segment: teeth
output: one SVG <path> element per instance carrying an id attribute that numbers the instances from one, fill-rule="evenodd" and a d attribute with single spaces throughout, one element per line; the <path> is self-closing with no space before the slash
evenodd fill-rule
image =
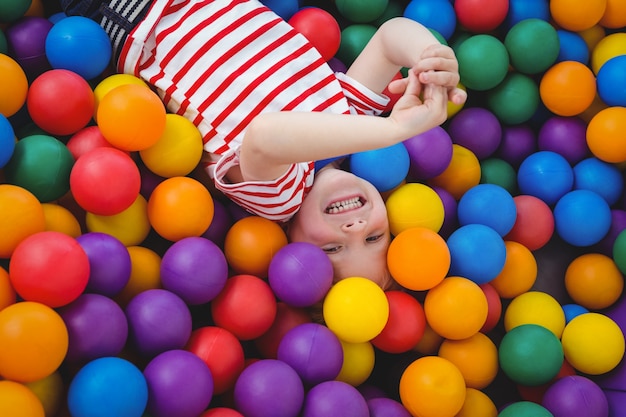
<path id="1" fill-rule="evenodd" d="M 343 211 L 358 208 L 364 206 L 361 200 L 358 196 L 353 198 L 349 199 L 332 203 L 325 211 L 330 214 L 334 214 L 339 213 Z"/>

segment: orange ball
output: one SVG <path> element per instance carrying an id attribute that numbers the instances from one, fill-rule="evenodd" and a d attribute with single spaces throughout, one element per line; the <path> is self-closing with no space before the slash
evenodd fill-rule
<path id="1" fill-rule="evenodd" d="M 81 235 L 81 227 L 78 220 L 70 210 L 58 204 L 52 203 L 43 203 L 42 205 L 44 212 L 46 224 L 45 230 L 57 231 L 68 235 L 75 238 Z"/>
<path id="2" fill-rule="evenodd" d="M 589 122 L 587 126 L 586 138 L 587 144 L 591 152 L 599 159 L 609 163 L 621 163 L 626 161 L 626 108 L 622 107 L 609 107 L 598 112 Z"/>
<path id="3" fill-rule="evenodd" d="M 488 395 L 481 391 L 473 388 L 467 388 L 465 401 L 461 410 L 455 417 L 474 417 L 478 416 L 483 417 L 497 417 L 498 413 L 497 407 Z"/>
<path id="4" fill-rule="evenodd" d="M 552 19 L 561 27 L 567 30 L 576 32 L 585 30 L 597 24 L 604 15 L 607 5 L 607 0 L 582 1 L 578 0 L 551 0 L 549 6 Z"/>
<path id="5" fill-rule="evenodd" d="M 469 189 L 479 184 L 481 176 L 481 172 L 480 161 L 472 151 L 458 144 L 453 144 L 453 151 L 451 160 L 447 168 L 439 175 L 433 178 L 428 181 L 429 185 L 441 187 L 450 193 L 457 201 Z"/>
<path id="6" fill-rule="evenodd" d="M 505 264 L 502 270 L 490 283 L 502 298 L 510 299 L 530 290 L 536 281 L 538 270 L 537 262 L 533 253 L 525 246 L 520 243 L 513 241 L 505 241 L 506 253 L 506 257 Z"/>
<path id="7" fill-rule="evenodd" d="M 593 102 L 596 95 L 596 81 L 595 76 L 590 68 L 582 63 L 575 61 L 561 61 L 548 69 L 544 74 L 540 82 L 539 90 L 541 99 L 545 106 L 552 112 L 560 116 L 575 116 L 585 111 Z"/>
<path id="8" fill-rule="evenodd" d="M 613 29 L 617 29 L 622 28 L 626 26 L 626 3 L 622 0 L 607 0 L 605 12 L 599 22 L 599 25 L 606 28 Z"/>
<path id="9" fill-rule="evenodd" d="M 39 398 L 26 386 L 17 382 L 6 380 L 0 381 L 0 415 L 9 417 L 45 417 L 45 410 Z"/>
<path id="10" fill-rule="evenodd" d="M 247 216 L 234 223 L 226 234 L 224 245 L 224 253 L 231 268 L 241 274 L 248 274 L 260 277 L 267 277 L 269 265 L 276 252 L 288 243 L 286 234 L 277 223 L 258 216 Z"/>
<path id="11" fill-rule="evenodd" d="M 98 104 L 97 113 L 98 125 L 104 137 L 116 148 L 127 151 L 140 151 L 153 145 L 159 140 L 165 129 L 166 121 L 166 109 L 158 95 L 144 86 L 133 83 L 119 85 L 104 95 Z"/>
<path id="12" fill-rule="evenodd" d="M 128 282 L 121 292 L 116 295 L 115 299 L 121 306 L 125 306 L 133 297 L 142 292 L 151 289 L 162 288 L 160 276 L 161 257 L 151 249 L 141 246 L 129 246 L 128 249 L 131 261 L 131 273 Z"/>
<path id="13" fill-rule="evenodd" d="M 12 286 L 8 272 L 4 268 L 0 267 L 0 311 L 6 307 L 10 306 L 16 302 L 16 294 L 15 290 Z"/>
<path id="14" fill-rule="evenodd" d="M 624 287 L 624 278 L 613 259 L 605 255 L 598 253 L 587 253 L 577 257 L 568 265 L 565 275 L 565 286 L 568 293 L 573 301 L 590 310 L 599 310 L 610 307 L 620 298 Z"/>
<path id="15" fill-rule="evenodd" d="M 498 350 L 494 342 L 485 334 L 479 332 L 468 338 L 460 340 L 444 340 L 439 349 L 439 356 L 448 360 L 454 364 L 461 372 L 468 388 L 482 389 L 488 386 L 495 378 L 499 369 L 498 354 Z"/>
<path id="16" fill-rule="evenodd" d="M 411 227 L 398 234 L 391 242 L 387 254 L 387 261 L 389 272 L 398 284 L 408 289 L 418 291 L 430 289 L 440 283 L 448 273 L 451 259 L 447 244 L 439 234 L 429 228 L 421 227 Z"/>
<path id="17" fill-rule="evenodd" d="M 21 66 L 13 59 L 10 56 L 0 53 L 0 113 L 8 118 L 18 112 L 23 106 L 26 101 L 28 90 L 28 80 Z"/>
<path id="18" fill-rule="evenodd" d="M 0 258 L 9 258 L 19 243 L 27 237 L 35 233 L 44 231 L 46 226 L 44 210 L 40 202 L 32 193 L 21 187 L 8 184 L 0 184 L 0 206 L 2 209 L 2 216 L 0 216 Z"/>
<path id="19" fill-rule="evenodd" d="M 201 236 L 208 228 L 212 221 L 214 213 L 214 205 L 212 197 L 208 189 L 199 181 L 189 177 L 173 177 L 164 180 L 156 186 L 149 198 L 147 208 L 149 222 L 156 232 L 165 239 L 175 242 L 184 238 Z"/>

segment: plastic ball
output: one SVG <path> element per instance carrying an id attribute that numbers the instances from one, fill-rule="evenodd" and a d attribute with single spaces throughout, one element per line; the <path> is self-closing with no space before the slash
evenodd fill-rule
<path id="1" fill-rule="evenodd" d="M 562 306 L 565 316 L 566 324 L 570 322 L 573 318 L 581 314 L 587 313 L 590 311 L 584 307 L 577 304 L 573 304 L 571 303 L 569 304 L 565 304 Z"/>
<path id="2" fill-rule="evenodd" d="M 322 300 L 332 285 L 334 272 L 331 261 L 326 253 L 320 248 L 308 242 L 291 242 L 279 249 L 271 259 L 268 270 L 268 281 L 275 295 L 282 301 L 294 307 L 309 307 Z"/>
<path id="3" fill-rule="evenodd" d="M 0 184 L 0 204 L 3 208 L 3 214 L 0 220 L 0 233 L 3 237 L 0 241 L 0 258 L 9 258 L 12 254 L 19 243 L 24 239 L 31 235 L 45 230 L 45 217 L 43 207 L 37 198 L 29 191 L 21 187 L 9 184 Z"/>
<path id="4" fill-rule="evenodd" d="M 80 156 L 97 147 L 113 147 L 104 137 L 97 126 L 87 126 L 74 134 L 67 140 L 66 145 L 68 149 L 76 161 Z"/>
<path id="5" fill-rule="evenodd" d="M 451 258 L 449 249 L 444 239 L 435 231 L 422 227 L 413 227 L 404 230 L 391 241 L 387 253 L 387 264 L 390 274 L 398 284 L 408 289 L 418 291 L 429 289 L 439 284 L 446 276 L 449 270 Z"/>
<path id="6" fill-rule="evenodd" d="M 596 44 L 591 49 L 591 66 L 593 73 L 597 75 L 604 64 L 609 60 L 615 57 L 626 54 L 626 45 L 624 42 L 626 39 L 626 33 L 620 32 L 616 32 L 604 36 L 600 36 Z"/>
<path id="7" fill-rule="evenodd" d="M 368 406 L 366 400 L 356 388 L 342 381 L 325 381 L 311 388 L 307 393 L 303 404 L 302 417 L 337 417 L 349 415 L 355 417 L 369 417 L 370 415 Z"/>
<path id="8" fill-rule="evenodd" d="M 112 53 L 111 42 L 107 34 L 101 26 L 95 21 L 83 16 L 68 16 L 55 24 L 48 33 L 45 44 L 46 57 L 54 69 L 66 69 L 76 73 L 86 80 L 94 79 L 104 71 L 110 63 Z"/>
<path id="9" fill-rule="evenodd" d="M 340 340 L 343 352 L 343 363 L 340 372 L 336 378 L 336 380 L 344 382 L 356 387 L 358 387 L 365 383 L 372 373 L 375 365 L 375 351 L 371 342 L 353 343 L 344 342 Z"/>
<path id="10" fill-rule="evenodd" d="M 427 185 L 419 183 L 407 183 L 400 186 L 391 192 L 385 201 L 391 234 L 397 236 L 407 229 L 415 227 L 422 227 L 437 232 L 441 229 L 444 221 L 445 212 L 442 200 L 436 192 L 432 188 Z"/>
<path id="11" fill-rule="evenodd" d="M 46 416 L 51 415 L 56 415 L 59 413 L 65 399 L 65 388 L 63 379 L 60 372 L 58 371 L 44 378 L 30 383 L 25 384 L 38 398 L 42 405 Z"/>
<path id="12" fill-rule="evenodd" d="M 518 170 L 518 185 L 521 193 L 539 198 L 547 204 L 552 205 L 567 193 L 571 191 L 574 185 L 574 176 L 573 169 L 566 159 L 558 153 L 550 151 L 539 151 L 530 155 L 523 161 Z"/>
<path id="13" fill-rule="evenodd" d="M 26 103 L 28 111 L 35 124 L 48 133 L 55 135 L 68 135 L 76 132 L 83 128 L 90 122 L 93 112 L 95 100 L 90 86 L 85 79 L 76 73 L 65 69 L 54 69 L 45 72 L 37 77 L 31 84 L 28 93 Z M 72 94 L 66 94 L 72 90 Z"/>
<path id="14" fill-rule="evenodd" d="M 0 381 L 0 414 L 15 417 L 43 417 L 46 415 L 43 405 L 36 395 L 25 385 L 18 382 L 6 380 Z"/>
<path id="15" fill-rule="evenodd" d="M 23 138 L 16 143 L 13 154 L 4 169 L 7 182 L 25 188 L 35 195 L 42 202 L 48 202 L 59 199 L 70 190 L 70 174 L 74 164 L 74 159 L 65 145 L 54 137 L 46 135 L 32 135 Z"/>
<path id="16" fill-rule="evenodd" d="M 506 405 L 498 415 L 498 417 L 554 417 L 551 412 L 541 405 L 531 401 L 519 401 Z"/>
<path id="17" fill-rule="evenodd" d="M 224 245 L 224 252 L 231 268 L 240 273 L 266 277 L 273 257 L 278 251 L 288 243 L 287 236 L 278 224 L 267 219 L 257 216 L 249 216 L 235 222 L 226 234 Z"/>
<path id="18" fill-rule="evenodd" d="M 594 156 L 603 161 L 611 163 L 620 163 L 626 161 L 626 138 L 623 133 L 626 126 L 626 108 L 622 107 L 609 107 L 597 113 L 589 122 L 587 126 L 587 144 Z"/>
<path id="19" fill-rule="evenodd" d="M 129 154 L 114 148 L 100 147 L 92 150 L 81 156 L 74 164 L 71 171 L 69 181 L 72 194 L 78 205 L 88 212 L 98 215 L 115 215 L 130 207 L 136 199 L 139 194 L 141 180 L 139 170 Z"/>
<path id="20" fill-rule="evenodd" d="M 389 317 L 386 324 L 381 333 L 370 341 L 378 349 L 390 353 L 401 353 L 409 351 L 419 342 L 425 331 L 426 325 L 426 319 L 423 307 L 413 296 L 404 292 L 396 290 L 389 290 L 385 292 L 389 305 Z"/>
<path id="21" fill-rule="evenodd" d="M 624 355 L 624 335 L 616 322 L 607 316 L 596 312 L 590 312 L 576 317 L 567 324 L 562 335 L 562 342 L 565 358 L 576 370 L 589 375 L 601 375 L 613 370 L 620 362 Z"/>
<path id="22" fill-rule="evenodd" d="M 366 23 L 374 21 L 384 13 L 389 4 L 388 0 L 377 0 L 370 2 L 368 2 L 366 7 L 361 1 L 347 0 L 340 0 L 336 2 L 337 10 L 341 15 L 350 21 L 356 23 Z"/>
<path id="23" fill-rule="evenodd" d="M 187 343 L 185 349 L 193 353 L 203 360 L 210 370 L 213 382 L 213 394 L 220 395 L 233 388 L 238 376 L 243 370 L 245 361 L 243 348 L 239 340 L 229 330 L 215 326 L 205 326 L 194 329 Z"/>
<path id="24" fill-rule="evenodd" d="M 454 340 L 461 340 L 472 336 L 478 332 L 484 324 L 488 313 L 488 304 L 485 294 L 479 286 L 469 279 L 457 276 L 449 276 L 438 285 L 427 292 L 424 302 L 424 309 L 427 321 L 432 329 L 444 338 Z"/>
<path id="25" fill-rule="evenodd" d="M 554 208 L 555 227 L 556 231 L 561 238 L 568 243 L 574 246 L 587 247 L 597 243 L 608 233 L 611 225 L 611 211 L 607 202 L 599 195 L 592 191 L 581 189 L 571 191 L 563 196 L 557 203 Z"/>
<path id="26" fill-rule="evenodd" d="M 0 22 L 5 23 L 10 23 L 15 21 L 19 19 L 24 16 L 31 6 L 31 0 L 8 0 L 0 6 Z"/>
<path id="27" fill-rule="evenodd" d="M 446 40 L 451 38 L 455 31 L 457 22 L 456 14 L 453 6 L 449 1 L 441 0 L 432 1 L 430 0 L 411 0 L 405 8 L 403 13 L 404 17 L 417 21 L 428 28 L 436 31 Z"/>
<path id="28" fill-rule="evenodd" d="M 213 381 L 211 372 L 205 363 L 196 355 L 188 351 L 175 349 L 164 352 L 150 360 L 143 371 L 148 387 L 149 392 L 147 410 L 152 416 L 157 417 L 175 416 L 184 417 L 196 417 L 209 406 L 213 393 Z"/>
<path id="29" fill-rule="evenodd" d="M 517 191 L 517 180 L 516 178 L 517 174 L 512 165 L 502 159 L 493 157 L 491 158 L 487 158 L 480 161 L 481 177 L 480 184 L 492 184 L 497 185 L 503 188 L 511 194 L 515 194 Z"/>
<path id="30" fill-rule="evenodd" d="M 85 363 L 98 358 L 109 356 L 117 356 L 125 346 L 128 335 L 128 323 L 123 310 L 115 301 L 103 295 L 97 294 L 83 294 L 74 301 L 60 309 L 59 313 L 67 328 L 69 339 L 68 351 L 65 359 L 71 363 Z"/>
<path id="31" fill-rule="evenodd" d="M 439 233 L 442 237 L 446 238 L 458 227 L 457 210 L 458 203 L 456 199 L 446 190 L 440 187 L 434 186 L 433 189 L 437 194 L 442 201 L 444 205 L 444 221 L 442 226 L 439 231 Z"/>
<path id="32" fill-rule="evenodd" d="M 277 358 L 291 366 L 298 374 L 306 386 L 314 386 L 322 382 L 335 379 L 341 370 L 343 359 L 343 352 L 341 344 L 336 335 L 325 326 L 315 323 L 305 323 L 290 330 L 284 335 L 278 347 Z"/>
<path id="33" fill-rule="evenodd" d="M 308 7 L 300 10 L 295 13 L 288 19 L 288 23 L 298 32 L 302 34 L 315 48 L 320 54 L 325 61 L 329 61 L 338 51 L 341 39 L 341 30 L 333 15 L 323 9 L 316 7 Z M 349 19 L 353 22 L 358 23 L 356 19 Z M 341 8 L 341 2 L 336 5 Z M 320 28 L 324 28 L 323 32 Z"/>
<path id="34" fill-rule="evenodd" d="M 584 189 L 596 192 L 599 195 L 611 206 L 617 203 L 621 196 L 624 186 L 624 180 L 619 169 L 615 165 L 607 163 L 596 158 L 592 157 L 583 160 L 574 166 L 575 189 Z"/>
<path id="35" fill-rule="evenodd" d="M 19 63 L 29 79 L 34 79 L 42 73 L 51 69 L 46 56 L 45 46 L 46 38 L 53 25 L 51 21 L 43 17 L 33 16 L 26 16 L 8 27 L 6 31 L 6 36 L 8 43 L 11 56 Z"/>
<path id="36" fill-rule="evenodd" d="M 580 114 L 590 107 L 596 95 L 597 90 L 596 83 L 596 79 L 591 69 L 584 64 L 576 61 L 563 61 L 555 64 L 548 69 L 543 75 L 539 84 L 539 91 L 541 99 L 546 108 L 557 115 L 564 116 L 575 116 Z"/>
<path id="37" fill-rule="evenodd" d="M 42 203 L 46 224 L 46 230 L 61 232 L 75 238 L 79 237 L 81 234 L 81 227 L 79 222 L 75 215 L 68 209 L 56 203 Z"/>
<path id="38" fill-rule="evenodd" d="M 511 72 L 505 77 L 503 81 L 488 92 L 487 97 L 488 108 L 495 114 L 502 123 L 510 125 L 520 124 L 529 121 L 536 112 L 540 101 L 540 93 L 536 83 L 530 76 L 517 72 Z"/>
<path id="39" fill-rule="evenodd" d="M 406 147 L 401 143 L 387 147 L 369 151 L 359 152 L 350 155 L 350 169 L 352 173 L 359 177 L 364 179 L 373 185 L 380 192 L 385 192 L 394 189 L 404 181 L 409 171 L 410 163 L 410 159 Z"/>
<path id="40" fill-rule="evenodd" d="M 506 258 L 506 248 L 503 238 L 491 227 L 480 224 L 468 224 L 458 228 L 448 237 L 447 242 L 451 257 L 450 269 L 449 274 L 462 276 L 480 284 L 487 283 L 496 277 L 503 269 Z"/>
<path id="41" fill-rule="evenodd" d="M 498 350 L 494 342 L 485 334 L 478 332 L 468 338 L 459 340 L 444 340 L 439 349 L 438 356 L 448 360 L 454 364 L 461 371 L 467 388 L 482 389 L 486 387 L 495 379 L 499 369 L 498 362 Z"/>
<path id="42" fill-rule="evenodd" d="M 510 28 L 521 21 L 527 19 L 536 18 L 548 21 L 550 17 L 549 4 L 548 0 L 510 0 L 508 12 L 505 21 L 505 27 Z"/>
<path id="43" fill-rule="evenodd" d="M 502 300 L 496 289 L 489 283 L 479 285 L 487 300 L 488 308 L 487 317 L 483 325 L 480 330 L 480 332 L 487 333 L 494 329 L 499 324 L 502 313 L 503 306 L 502 305 Z"/>
<path id="44" fill-rule="evenodd" d="M 530 250 L 533 251 L 541 248 L 547 244 L 551 238 L 554 232 L 554 219 L 552 210 L 548 204 L 539 198 L 531 195 L 515 195 L 514 199 L 517 211 L 517 216 L 514 226 L 504 238 L 513 241 L 520 243 Z"/>
<path id="45" fill-rule="evenodd" d="M 192 319 L 190 310 L 181 298 L 169 291 L 158 288 L 146 290 L 134 296 L 125 308 L 125 312 L 128 320 L 129 330 L 129 340 L 136 351 L 141 354 L 151 358 L 165 351 L 175 349 L 182 349 L 189 339 L 192 329 Z"/>
<path id="46" fill-rule="evenodd" d="M 9 265 L 9 271 L 11 282 L 16 291 L 24 300 L 40 302 L 51 307 L 59 307 L 74 301 L 83 291 L 87 284 L 89 276 L 89 261 L 85 252 L 75 239 L 62 233 L 53 231 L 44 231 L 32 235 L 20 242 L 13 253 Z"/>
<path id="47" fill-rule="evenodd" d="M 393 399 L 385 397 L 365 398 L 369 409 L 370 417 L 412 417 L 406 408 L 401 403 Z"/>
<path id="48" fill-rule="evenodd" d="M 535 130 L 525 123 L 513 126 L 503 126 L 502 133 L 502 138 L 500 146 L 497 151 L 496 155 L 516 168 L 520 165 L 523 160 L 537 150 L 537 140 Z"/>
<path id="49" fill-rule="evenodd" d="M 342 29 L 341 34 L 339 47 L 335 56 L 338 59 L 347 66 L 350 66 L 361 52 L 373 36 L 377 30 L 375 26 L 368 24 L 351 24 Z"/>
<path id="50" fill-rule="evenodd" d="M 538 149 L 542 151 L 552 151 L 560 154 L 571 164 L 576 164 L 586 157 L 589 153 L 586 141 L 586 123 L 578 117 L 572 117 L 552 116 L 543 123 L 538 131 L 537 140 Z"/>
<path id="51" fill-rule="evenodd" d="M 119 293 L 129 281 L 131 272 L 131 259 L 127 247 L 118 239 L 113 236 L 106 233 L 96 232 L 89 232 L 76 237 L 77 241 L 86 253 L 89 260 L 89 279 L 87 284 L 86 291 L 109 296 L 113 296 Z"/>
<path id="52" fill-rule="evenodd" d="M 467 388 L 466 391 L 465 401 L 461 410 L 457 413 L 455 417 L 471 417 L 477 415 L 488 417 L 497 417 L 498 411 L 493 401 L 483 392 L 479 390 L 471 388 Z"/>
<path id="53" fill-rule="evenodd" d="M 378 335 L 383 329 L 389 317 L 389 304 L 384 292 L 377 284 L 368 279 L 360 277 L 350 277 L 337 282 L 328 292 L 323 303 L 323 315 L 326 325 L 343 341 L 351 343 L 358 343 L 369 341 Z"/>
<path id="54" fill-rule="evenodd" d="M 131 260 L 131 273 L 127 283 L 122 290 L 115 296 L 115 300 L 122 306 L 126 306 L 131 299 L 142 292 L 149 289 L 161 288 L 160 273 L 160 267 L 161 257 L 152 249 L 142 246 L 129 246 L 127 247 Z"/>
<path id="55" fill-rule="evenodd" d="M 607 0 L 600 0 L 596 2 L 586 3 L 580 3 L 574 0 L 552 0 L 550 3 L 550 10 L 551 16 L 558 25 L 568 30 L 579 32 L 590 28 L 598 23 L 605 13 Z"/>
<path id="56" fill-rule="evenodd" d="M 469 89 L 480 91 L 485 91 L 494 88 L 504 80 L 507 74 L 510 61 L 508 52 L 503 42 L 494 36 L 486 34 L 478 34 L 471 36 L 465 40 L 457 47 L 456 54 L 459 65 L 459 72 L 461 79 L 461 83 Z"/>
<path id="57" fill-rule="evenodd" d="M 496 290 L 500 297 L 508 299 L 514 298 L 530 290 L 534 284 L 537 278 L 538 268 L 537 261 L 532 251 L 521 243 L 510 240 L 505 240 L 506 252 L 506 257 L 505 264 L 501 272 L 492 280 L 488 283 Z"/>
<path id="58" fill-rule="evenodd" d="M 232 276 L 227 280 L 223 289 L 211 303 L 211 311 L 215 324 L 230 331 L 240 340 L 251 340 L 261 336 L 270 328 L 276 316 L 277 308 L 277 302 L 269 284 L 264 280 L 255 276 L 243 274 Z"/>
<path id="59" fill-rule="evenodd" d="M 559 38 L 556 29 L 546 20 L 535 18 L 531 18 L 521 21 L 510 28 L 506 35 L 504 42 L 510 56 L 511 65 L 518 71 L 525 74 L 537 74 L 546 70 L 555 63 L 558 56 L 560 47 Z"/>
<path id="60" fill-rule="evenodd" d="M 65 324 L 57 312 L 51 308 L 41 303 L 29 301 L 21 301 L 7 307 L 0 311 L 0 343 L 3 347 L 0 351 L 0 373 L 4 378 L 19 382 L 33 382 L 48 376 L 57 370 L 65 358 L 68 348 L 68 332 Z"/>
<path id="61" fill-rule="evenodd" d="M 501 236 L 505 236 L 512 228 L 516 220 L 516 206 L 512 195 L 502 187 L 492 184 L 479 184 L 466 192 L 461 198 L 458 203 L 457 210 L 460 225 L 477 224 L 482 224 L 490 227 L 500 234 Z"/>
<path id="62" fill-rule="evenodd" d="M 139 368 L 128 360 L 116 357 L 106 357 L 93 360 L 81 368 L 70 382 L 67 398 L 68 409 L 73 417 L 104 417 L 112 414 L 121 417 L 141 417 L 144 413 L 148 400 L 148 388 L 146 379 Z"/>
<path id="63" fill-rule="evenodd" d="M 466 148 L 457 144 L 453 144 L 453 152 L 451 162 L 441 174 L 428 180 L 427 183 L 432 186 L 440 187 L 446 190 L 457 200 L 469 189 L 479 183 L 481 174 L 479 160 L 473 152 Z"/>
<path id="64" fill-rule="evenodd" d="M 208 189 L 200 182 L 190 177 L 173 177 L 164 180 L 156 186 L 148 200 L 147 213 L 151 225 L 160 236 L 170 241 L 175 242 L 184 238 L 201 236 L 208 228 L 212 220 L 214 210 L 213 199 Z"/>
<path id="65" fill-rule="evenodd" d="M 163 103 L 157 94 L 141 85 L 132 83 L 121 85 L 113 89 L 103 96 L 98 104 L 96 117 L 100 128 L 105 138 L 115 147 L 127 151 L 139 151 L 149 148 L 157 143 L 165 131 L 166 127 L 166 110 Z"/>
<path id="66" fill-rule="evenodd" d="M 111 235 L 127 246 L 135 246 L 140 244 L 147 238 L 151 228 L 147 215 L 147 202 L 143 196 L 138 195 L 134 202 L 126 209 L 117 214 L 111 215 L 98 215 L 88 212 L 86 213 L 85 218 L 86 225 L 89 232 L 95 232 L 106 233 Z"/>
<path id="67" fill-rule="evenodd" d="M 489 157 L 496 151 L 500 144 L 502 136 L 502 127 L 497 117 L 490 111 L 484 108 L 478 107 L 470 107 L 462 110 L 451 120 L 447 130 L 453 142 L 462 146 L 473 152 L 477 158 L 482 159 Z"/>
<path id="68" fill-rule="evenodd" d="M 528 324 L 532 324 L 542 326 L 552 332 L 557 338 L 561 337 L 565 324 L 565 316 L 562 308 L 558 301 L 551 295 L 545 292 L 539 291 L 530 291 L 519 295 L 512 300 L 506 309 L 504 316 L 504 326 L 506 331 L 510 331 L 516 327 Z"/>
<path id="69" fill-rule="evenodd" d="M 17 299 L 16 298 L 16 294 L 11 284 L 8 273 L 4 268 L 0 267 L 0 311 L 5 308 L 15 303 Z"/>
<path id="70" fill-rule="evenodd" d="M 609 406 L 608 401 L 603 391 L 595 382 L 588 378 L 580 375 L 573 375 L 561 378 L 556 381 L 548 388 L 543 397 L 542 401 L 542 405 L 556 417 L 564 417 L 572 415 L 581 414 L 591 417 L 601 417 L 609 415 Z"/>
<path id="71" fill-rule="evenodd" d="M 525 324 L 513 328 L 504 335 L 500 343 L 498 352 L 500 366 L 503 372 L 515 383 L 525 386 L 538 386 L 549 382 L 556 376 L 561 368 L 564 357 L 563 348 L 558 338 L 553 332 L 542 326 L 534 324 Z"/>
<path id="72" fill-rule="evenodd" d="M 8 119 L 0 113 L 0 169 L 4 167 L 10 160 L 12 156 L 15 149 L 16 140 L 14 131 L 12 126 Z"/>
<path id="73" fill-rule="evenodd" d="M 497 28 L 506 18 L 509 8 L 509 2 L 500 0 L 495 2 L 491 1 L 477 0 L 460 0 L 454 2 L 454 8 L 459 24 L 471 32 L 485 33 Z"/>
<path id="74" fill-rule="evenodd" d="M 0 54 L 0 71 L 2 82 L 0 92 L 0 114 L 8 118 L 16 114 L 22 108 L 26 101 L 29 88 L 28 80 L 24 71 L 18 63 L 14 59 L 9 56 L 4 54 Z"/>
<path id="75" fill-rule="evenodd" d="M 452 141 L 448 132 L 439 125 L 422 133 L 405 140 L 403 143 L 408 152 L 410 161 L 409 172 L 409 176 L 418 179 L 429 179 L 442 173 L 451 161 L 452 155 Z"/>
<path id="76" fill-rule="evenodd" d="M 460 411 L 465 400 L 466 386 L 461 371 L 451 362 L 446 359 L 435 356 L 425 356 L 412 362 L 403 372 L 400 380 L 399 389 L 400 398 L 402 403 L 413 416 L 417 415 L 425 417 L 453 416 Z M 429 401 L 423 401 L 422 398 L 429 398 Z"/>
<path id="77" fill-rule="evenodd" d="M 618 0 L 607 0 L 604 14 L 598 23 L 602 27 L 610 29 L 617 29 L 626 26 L 626 10 L 623 3 Z"/>
<path id="78" fill-rule="evenodd" d="M 248 365 L 240 375 L 236 382 L 233 392 L 234 404 L 239 411 L 246 416 L 253 417 L 262 417 L 270 415 L 293 417 L 298 416 L 304 402 L 304 388 L 301 380 L 296 371 L 284 362 L 273 359 L 262 359 Z"/>
<path id="79" fill-rule="evenodd" d="M 569 61 L 576 61 L 586 65 L 589 64 L 590 56 L 590 51 L 583 37 L 579 33 L 558 29 L 557 32 L 560 48 L 559 46 L 559 52 L 557 56 L 556 62 Z"/>
<path id="80" fill-rule="evenodd" d="M 626 78 L 622 70 L 626 64 L 626 55 L 620 55 L 610 59 L 603 64 L 597 74 L 597 84 L 598 94 L 604 103 L 609 106 L 626 106 L 626 100 L 623 98 L 626 91 Z"/>
<path id="81" fill-rule="evenodd" d="M 281 339 L 291 329 L 301 324 L 312 322 L 312 315 L 308 309 L 291 307 L 283 302 L 278 301 L 275 319 L 269 329 L 262 335 L 254 340 L 254 345 L 262 357 L 276 359 L 278 347 Z"/>

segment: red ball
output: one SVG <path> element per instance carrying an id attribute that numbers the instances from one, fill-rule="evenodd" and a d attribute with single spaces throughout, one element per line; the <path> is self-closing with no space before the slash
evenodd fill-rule
<path id="1" fill-rule="evenodd" d="M 290 25 L 308 39 L 311 44 L 315 47 L 325 61 L 329 60 L 335 55 L 339 48 L 341 39 L 341 31 L 338 23 L 334 17 L 328 12 L 320 8 L 314 7 L 308 7 L 302 9 L 294 14 L 288 21 Z"/>
<path id="2" fill-rule="evenodd" d="M 67 148 L 76 160 L 81 156 L 89 151 L 98 147 L 113 147 L 103 136 L 98 126 L 88 126 L 78 131 L 70 137 L 66 144 Z"/>
<path id="3" fill-rule="evenodd" d="M 554 216 L 550 207 L 542 200 L 537 197 L 529 195 L 519 195 L 514 197 L 517 214 L 514 226 L 504 238 L 506 240 L 514 241 L 522 244 L 532 251 L 539 249 L 549 242 L 554 232 L 555 224 Z"/>
<path id="4" fill-rule="evenodd" d="M 494 287 L 488 283 L 483 284 L 479 286 L 484 292 L 487 299 L 488 307 L 488 311 L 487 318 L 480 331 L 484 333 L 487 333 L 493 329 L 498 323 L 501 317 L 502 309 L 502 302 L 500 296 Z"/>
<path id="5" fill-rule="evenodd" d="M 277 303 L 274 295 L 268 283 L 257 276 L 241 274 L 233 276 L 228 279 L 223 289 L 211 303 L 212 316 L 216 325 L 230 331 L 240 340 L 245 341 L 257 338 L 264 334 L 271 326 L 274 321 L 277 310 Z"/>
<path id="6" fill-rule="evenodd" d="M 64 306 L 78 298 L 85 289 L 89 279 L 90 267 L 88 256 L 76 239 L 64 233 L 53 231 L 43 231 L 31 235 L 20 242 L 12 254 L 9 265 L 9 277 L 12 285 L 18 295 L 26 301 L 38 302 L 53 308 Z"/>
<path id="7" fill-rule="evenodd" d="M 118 214 L 130 207 L 138 197 L 141 185 L 141 178 L 139 168 L 128 154 L 115 148 L 100 147 L 92 150 L 81 156 L 75 163 L 70 174 L 70 189 L 75 200 L 85 211 L 98 215 L 108 216 Z"/>
<path id="8" fill-rule="evenodd" d="M 484 33 L 496 29 L 506 18 L 509 8 L 509 0 L 455 0 L 454 7 L 459 25 L 463 26 L 469 31 L 477 33 Z"/>
<path id="9" fill-rule="evenodd" d="M 283 337 L 288 331 L 301 324 L 312 322 L 311 316 L 306 309 L 290 306 L 283 302 L 277 302 L 277 311 L 275 319 L 270 328 L 260 337 L 255 339 L 254 343 L 256 348 L 263 358 L 276 359 L 277 355 L 278 347 Z"/>
<path id="10" fill-rule="evenodd" d="M 387 323 L 381 332 L 370 342 L 376 347 L 384 352 L 393 353 L 402 353 L 408 351 L 416 346 L 424 334 L 426 327 L 426 319 L 424 310 L 421 304 L 411 295 L 401 291 L 393 290 L 385 292 L 389 305 L 389 317 Z"/>
<path id="11" fill-rule="evenodd" d="M 48 133 L 55 135 L 66 135 L 73 134 L 87 125 L 90 121 L 94 113 L 95 99 L 91 86 L 79 75 L 71 71 L 63 69 L 54 69 L 45 72 L 36 78 L 29 88 L 26 102 L 28 111 L 34 123 Z"/>

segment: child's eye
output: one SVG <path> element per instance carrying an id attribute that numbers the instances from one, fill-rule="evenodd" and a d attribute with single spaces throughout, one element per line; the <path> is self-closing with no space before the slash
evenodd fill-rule
<path id="1" fill-rule="evenodd" d="M 335 253 L 339 251 L 340 247 L 341 246 L 334 246 L 332 247 L 326 247 L 322 248 L 324 252 L 329 253 Z"/>
<path id="2" fill-rule="evenodd" d="M 366 242 L 371 243 L 376 242 L 382 238 L 384 236 L 381 234 L 379 235 L 371 236 L 366 238 Z"/>

